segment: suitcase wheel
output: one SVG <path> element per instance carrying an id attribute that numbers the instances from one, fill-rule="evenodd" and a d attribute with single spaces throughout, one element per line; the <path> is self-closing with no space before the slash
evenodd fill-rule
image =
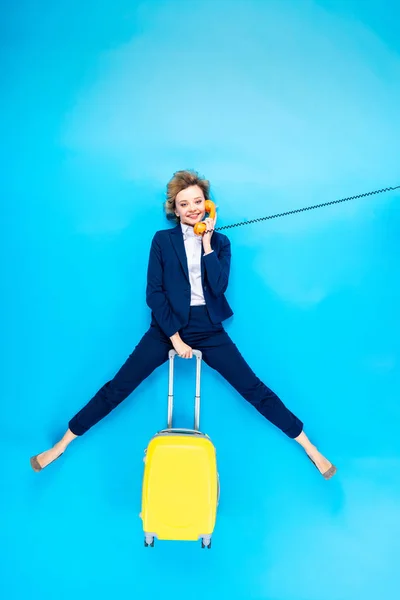
<path id="1" fill-rule="evenodd" d="M 154 547 L 154 537 L 152 536 L 145 536 L 144 541 L 144 546 L 147 547 Z"/>
<path id="2" fill-rule="evenodd" d="M 202 549 L 206 547 L 209 549 L 211 549 L 211 538 L 202 538 L 201 545 L 201 547 Z"/>

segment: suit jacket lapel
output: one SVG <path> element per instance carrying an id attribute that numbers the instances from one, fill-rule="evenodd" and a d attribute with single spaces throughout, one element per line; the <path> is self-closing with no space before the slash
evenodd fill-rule
<path id="1" fill-rule="evenodd" d="M 201 257 L 201 282 L 202 280 L 203 290 L 204 288 L 205 283 L 204 278 L 204 272 L 205 272 L 203 251 L 202 250 Z"/>
<path id="2" fill-rule="evenodd" d="M 189 276 L 187 258 L 184 244 L 183 235 L 182 229 L 179 223 L 175 228 L 170 231 L 171 239 L 174 249 L 178 257 L 182 267 L 185 275 L 189 282 Z"/>
<path id="3" fill-rule="evenodd" d="M 185 275 L 188 281 L 190 281 L 189 276 L 187 258 L 185 249 L 182 229 L 180 224 L 179 224 L 170 231 L 172 244 L 179 259 Z M 204 272 L 205 274 L 203 250 L 201 256 L 201 270 L 202 282 L 204 286 Z M 211 248 L 215 251 L 216 236 L 215 237 L 215 232 L 211 238 Z"/>

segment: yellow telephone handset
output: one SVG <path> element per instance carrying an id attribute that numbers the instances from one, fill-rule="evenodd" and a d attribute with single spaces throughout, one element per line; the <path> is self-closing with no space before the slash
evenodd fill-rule
<path id="1" fill-rule="evenodd" d="M 209 212 L 209 217 L 213 219 L 215 219 L 216 213 L 216 207 L 214 202 L 210 200 L 206 200 L 205 203 L 205 209 L 208 214 Z M 201 235 L 206 231 L 207 227 L 206 223 L 202 222 L 200 222 L 195 224 L 194 229 L 195 234 L 200 235 Z"/>

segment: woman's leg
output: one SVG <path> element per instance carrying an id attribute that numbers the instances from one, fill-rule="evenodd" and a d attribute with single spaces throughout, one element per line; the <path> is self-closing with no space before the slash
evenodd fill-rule
<path id="1" fill-rule="evenodd" d="M 303 430 L 303 424 L 283 403 L 278 396 L 259 379 L 246 362 L 236 346 L 225 331 L 223 331 L 209 338 L 197 347 L 203 352 L 203 358 L 206 363 L 218 372 L 248 401 L 266 418 L 285 433 L 289 437 L 296 440 L 305 450 L 320 472 L 330 477 L 334 474 L 332 464 L 311 444 Z"/>
<path id="2" fill-rule="evenodd" d="M 168 353 L 172 346 L 169 340 L 159 332 L 157 328 L 151 327 L 142 338 L 130 356 L 112 380 L 103 385 L 91 400 L 70 420 L 68 429 L 63 438 L 50 449 L 32 458 L 31 463 L 33 470 L 39 471 L 61 455 L 72 441 L 77 437 L 82 435 L 107 415 L 136 389 L 142 381 L 148 377 L 154 370 L 168 360 Z"/>
<path id="3" fill-rule="evenodd" d="M 61 440 L 56 443 L 52 448 L 35 456 L 31 457 L 30 461 L 32 467 L 34 471 L 38 472 L 52 462 L 58 458 L 63 454 L 67 447 L 77 436 L 68 429 Z"/>
<path id="4" fill-rule="evenodd" d="M 325 479 L 330 479 L 336 472 L 336 467 L 326 458 L 320 453 L 316 446 L 312 444 L 303 430 L 298 437 L 293 438 L 301 445 L 317 468 L 320 472 L 324 475 Z"/>

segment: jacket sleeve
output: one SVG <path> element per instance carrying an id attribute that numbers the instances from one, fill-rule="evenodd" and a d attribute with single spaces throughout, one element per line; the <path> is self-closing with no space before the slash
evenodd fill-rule
<path id="1" fill-rule="evenodd" d="M 146 302 L 152 311 L 157 322 L 166 335 L 170 337 L 180 330 L 181 325 L 177 317 L 173 311 L 168 300 L 166 293 L 163 289 L 163 267 L 161 255 L 161 249 L 158 242 L 156 233 L 152 241 L 150 252 L 147 275 Z"/>
<path id="2" fill-rule="evenodd" d="M 218 254 L 214 251 L 204 256 L 204 264 L 208 282 L 210 289 L 214 296 L 218 297 L 224 294 L 228 286 L 231 260 L 231 247 L 229 239 L 225 237 L 223 245 Z"/>

